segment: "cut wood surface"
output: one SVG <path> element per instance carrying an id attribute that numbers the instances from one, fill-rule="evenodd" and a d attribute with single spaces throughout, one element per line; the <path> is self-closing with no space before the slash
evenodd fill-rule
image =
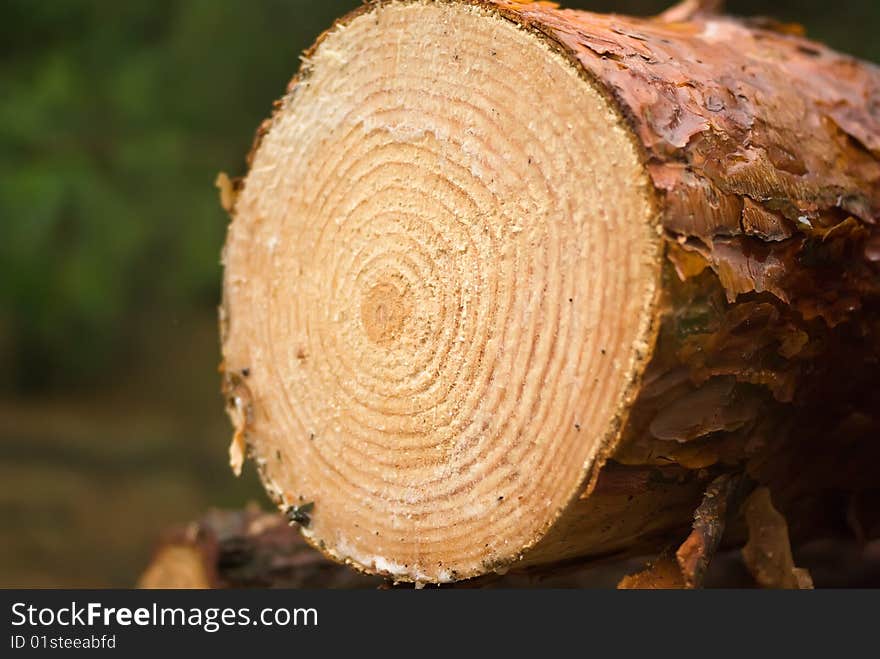
<path id="1" fill-rule="evenodd" d="M 880 230 L 880 70 L 799 36 L 794 26 L 715 15 L 710 3 L 685 3 L 652 20 L 594 14 L 538 3 L 415 1 L 370 2 L 322 34 L 272 115 L 259 129 L 244 180 L 217 179 L 232 219 L 224 252 L 224 298 L 221 310 L 224 391 L 235 430 L 229 456 L 237 472 L 246 456 L 254 460 L 268 493 L 309 542 L 337 561 L 400 581 L 443 582 L 575 559 L 648 554 L 676 545 L 685 583 L 699 582 L 731 511 L 711 501 L 727 482 L 766 486 L 793 537 L 846 523 L 847 500 L 877 490 Z"/>

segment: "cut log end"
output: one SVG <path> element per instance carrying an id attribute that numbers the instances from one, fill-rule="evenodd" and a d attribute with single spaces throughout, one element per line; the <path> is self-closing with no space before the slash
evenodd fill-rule
<path id="1" fill-rule="evenodd" d="M 480 575 L 512 563 L 545 536 L 556 519 L 585 491 L 592 466 L 603 460 L 620 427 L 654 338 L 661 249 L 655 196 L 636 141 L 621 114 L 600 88 L 543 35 L 505 18 L 502 12 L 468 4 L 411 2 L 371 5 L 326 33 L 311 52 L 252 152 L 251 168 L 236 199 L 224 257 L 223 354 L 230 411 L 269 492 L 315 546 L 340 561 L 403 581 L 445 582 Z"/>

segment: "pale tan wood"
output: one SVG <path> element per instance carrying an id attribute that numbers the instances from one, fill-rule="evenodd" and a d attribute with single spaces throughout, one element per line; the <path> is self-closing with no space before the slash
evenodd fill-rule
<path id="1" fill-rule="evenodd" d="M 226 248 L 224 360 L 238 429 L 233 458 L 246 438 L 266 485 L 282 509 L 313 502 L 304 535 L 329 556 L 401 580 L 440 582 L 475 576 L 518 559 L 580 495 L 597 454 L 613 438 L 653 338 L 652 313 L 659 278 L 659 237 L 652 194 L 634 139 L 607 98 L 548 43 L 485 8 L 411 2 L 361 14 L 328 33 L 312 53 L 260 142 L 236 206 Z"/>

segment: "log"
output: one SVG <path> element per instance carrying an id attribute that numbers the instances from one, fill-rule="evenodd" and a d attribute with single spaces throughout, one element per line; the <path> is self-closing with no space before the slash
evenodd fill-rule
<path id="1" fill-rule="evenodd" d="M 152 589 L 285 588 L 374 588 L 383 584 L 383 579 L 363 575 L 333 563 L 304 543 L 299 533 L 288 525 L 281 515 L 266 513 L 253 506 L 240 510 L 209 510 L 198 520 L 167 530 L 159 540 L 148 565 L 138 580 L 138 588 Z"/>
<path id="2" fill-rule="evenodd" d="M 295 588 L 370 589 L 389 589 L 398 585 L 376 576 L 364 575 L 328 559 L 307 544 L 297 529 L 282 515 L 265 512 L 252 505 L 244 509 L 234 510 L 211 509 L 197 520 L 167 529 L 159 539 L 148 564 L 138 580 L 138 588 L 151 589 Z M 522 573 L 512 572 L 459 583 L 457 587 L 471 588 L 588 587 L 610 587 L 622 572 L 632 569 L 633 563 L 612 564 L 604 563 L 597 566 L 572 565 L 565 569 L 546 572 L 532 570 Z M 398 587 L 413 587 L 410 583 Z"/>
<path id="3" fill-rule="evenodd" d="M 877 493 L 880 325 L 880 69 L 803 38 L 793 26 L 715 14 L 711 3 L 687 2 L 657 17 L 644 19 L 567 10 L 545 2 L 399 0 L 365 4 L 320 36 L 269 119 L 259 128 L 244 180 L 217 179 L 231 221 L 223 254 L 223 300 L 220 310 L 223 388 L 235 430 L 229 458 L 236 473 L 247 455 L 255 462 L 268 494 L 311 544 L 336 561 L 399 581 L 439 583 L 574 560 L 656 554 L 698 532 L 678 557 L 694 584 L 707 567 L 703 549 L 719 546 L 718 527 L 697 525 L 693 515 L 720 476 L 768 488 L 793 540 L 846 526 L 847 501 Z M 731 524 L 725 534 L 734 544 L 745 537 L 744 525 Z"/>
<path id="4" fill-rule="evenodd" d="M 330 560 L 308 545 L 297 529 L 280 514 L 267 513 L 252 505 L 244 509 L 232 510 L 211 509 L 198 519 L 163 532 L 137 584 L 139 588 L 182 589 L 227 588 L 301 588 L 367 589 L 412 588 L 412 584 L 396 584 L 376 576 L 363 575 Z M 844 538 L 825 538 L 796 549 L 810 571 L 791 565 L 791 547 L 773 522 L 774 510 L 768 518 L 766 500 L 762 498 L 758 516 L 751 513 L 759 533 L 750 538 L 749 551 L 729 550 L 719 553 L 705 576 L 704 587 L 785 587 L 790 576 L 818 575 L 818 587 L 866 587 L 880 585 L 880 540 L 866 543 Z M 513 569 L 503 575 L 495 574 L 442 586 L 459 588 L 609 588 L 619 581 L 618 588 L 689 588 L 684 581 L 690 573 L 677 558 L 665 553 L 640 572 L 644 559 L 628 559 L 623 561 L 577 562 L 545 569 Z"/>
<path id="5" fill-rule="evenodd" d="M 297 588 L 368 589 L 412 588 L 412 584 L 396 584 L 376 576 L 363 575 L 325 557 L 307 544 L 295 526 L 281 515 L 264 512 L 253 504 L 244 509 L 233 510 L 211 509 L 197 520 L 171 528 L 162 533 L 146 567 L 138 580 L 137 587 L 145 589 Z M 497 574 L 451 585 L 462 588 L 546 588 L 609 587 L 627 570 L 632 571 L 635 562 L 621 564 L 575 565 L 549 571 L 510 572 L 502 576 Z M 719 585 L 729 585 L 723 575 Z"/>

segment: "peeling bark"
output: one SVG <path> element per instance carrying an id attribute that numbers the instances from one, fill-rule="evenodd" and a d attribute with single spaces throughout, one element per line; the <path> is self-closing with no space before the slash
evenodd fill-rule
<path id="1" fill-rule="evenodd" d="M 741 479 L 726 475 L 722 475 L 715 479 L 707 489 L 702 502 L 695 512 L 692 532 L 676 552 L 676 558 L 686 588 L 698 588 L 702 586 L 710 562 L 719 546 L 725 529 L 728 510 Z"/>

